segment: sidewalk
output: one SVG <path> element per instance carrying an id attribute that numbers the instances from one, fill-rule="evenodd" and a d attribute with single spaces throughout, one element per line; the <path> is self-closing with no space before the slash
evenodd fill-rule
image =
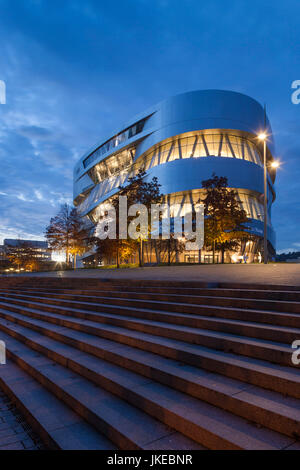
<path id="1" fill-rule="evenodd" d="M 81 278 L 116 279 L 158 280 L 174 280 L 216 282 L 254 283 L 257 284 L 300 286 L 300 264 L 292 263 L 282 263 L 280 264 L 242 264 L 208 265 L 172 266 L 119 269 L 80 269 L 73 271 L 63 271 L 39 273 L 26 273 L 26 276 L 35 276 L 61 278 Z M 23 274 L 18 275 L 23 277 Z"/>
<path id="2" fill-rule="evenodd" d="M 0 388 L 0 451 L 5 450 L 35 450 L 44 449 L 44 446 L 37 435 L 32 430 L 23 417 L 19 412 L 14 405 L 6 395 Z"/>

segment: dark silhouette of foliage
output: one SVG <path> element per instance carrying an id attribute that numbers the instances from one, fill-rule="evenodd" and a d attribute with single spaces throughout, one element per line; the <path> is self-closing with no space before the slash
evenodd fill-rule
<path id="1" fill-rule="evenodd" d="M 206 191 L 206 196 L 200 201 L 204 204 L 205 226 L 205 247 L 212 247 L 213 255 L 213 263 L 215 260 L 215 250 L 221 250 L 222 254 L 222 262 L 224 262 L 224 254 L 225 250 L 231 250 L 237 247 L 241 239 L 249 239 L 250 235 L 245 231 L 247 227 L 244 225 L 247 220 L 247 215 L 245 210 L 241 209 L 238 199 L 238 193 L 233 189 L 228 189 L 228 181 L 226 177 L 217 177 L 214 172 L 210 179 L 202 181 L 202 186 Z"/>

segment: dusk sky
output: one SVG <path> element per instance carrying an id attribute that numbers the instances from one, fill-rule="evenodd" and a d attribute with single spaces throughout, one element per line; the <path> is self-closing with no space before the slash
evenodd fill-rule
<path id="1" fill-rule="evenodd" d="M 276 157 L 282 161 L 276 180 L 277 199 L 274 203 L 272 217 L 277 236 L 277 251 L 300 251 L 300 105 L 291 104 L 292 82 L 300 78 L 300 49 L 299 0 L 276 1 L 256 0 L 211 0 L 207 2 L 196 0 L 121 0 L 110 1 L 88 0 L 0 0 L 0 80 L 5 81 L 7 90 L 6 104 L 0 105 L 0 243 L 6 238 L 32 238 L 41 239 L 51 216 L 55 215 L 61 203 L 72 202 L 72 179 L 74 163 L 94 143 L 137 113 L 172 95 L 198 89 L 224 89 L 246 93 L 266 105 L 276 144 Z"/>

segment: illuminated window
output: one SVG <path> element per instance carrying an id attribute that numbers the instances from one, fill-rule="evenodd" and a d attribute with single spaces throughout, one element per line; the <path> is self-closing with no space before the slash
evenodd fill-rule
<path id="1" fill-rule="evenodd" d="M 250 161 L 259 165 L 262 165 L 259 153 L 253 142 L 240 136 L 232 135 L 225 132 L 212 134 L 207 133 L 198 133 L 192 136 L 175 138 L 167 142 L 163 142 L 153 148 L 139 159 L 136 166 L 138 167 L 142 161 L 146 170 L 155 166 L 173 161 L 177 159 L 195 158 L 211 156 L 217 156 L 240 159 Z"/>
<path id="2" fill-rule="evenodd" d="M 135 149 L 127 149 L 123 151 L 113 155 L 102 161 L 93 167 L 88 173 L 91 178 L 95 184 L 104 181 L 109 178 L 113 177 L 119 174 L 123 171 L 127 169 L 132 165 L 135 152 Z"/>
<path id="3" fill-rule="evenodd" d="M 112 150 L 119 145 L 135 135 L 143 131 L 144 126 L 145 122 L 145 118 L 116 136 L 111 139 L 107 142 L 103 144 L 83 161 L 84 168 L 87 168 L 91 163 L 95 161 L 101 156 L 110 150 Z"/>

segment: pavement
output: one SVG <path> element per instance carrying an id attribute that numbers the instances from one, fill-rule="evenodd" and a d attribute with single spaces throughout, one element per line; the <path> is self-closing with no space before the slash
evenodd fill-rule
<path id="1" fill-rule="evenodd" d="M 22 415 L 17 409 L 5 393 L 0 388 L 0 451 L 5 450 L 41 450 L 45 448 L 37 435 L 35 434 Z"/>
<path id="2" fill-rule="evenodd" d="M 300 286 L 300 263 L 274 263 L 266 265 L 262 264 L 241 264 L 207 265 L 169 266 L 117 269 L 80 269 L 74 270 L 37 273 L 26 273 L 26 276 L 33 276 L 57 278 L 79 278 L 114 279 L 153 280 L 174 280 L 216 282 L 252 283 L 257 284 L 280 285 Z"/>

